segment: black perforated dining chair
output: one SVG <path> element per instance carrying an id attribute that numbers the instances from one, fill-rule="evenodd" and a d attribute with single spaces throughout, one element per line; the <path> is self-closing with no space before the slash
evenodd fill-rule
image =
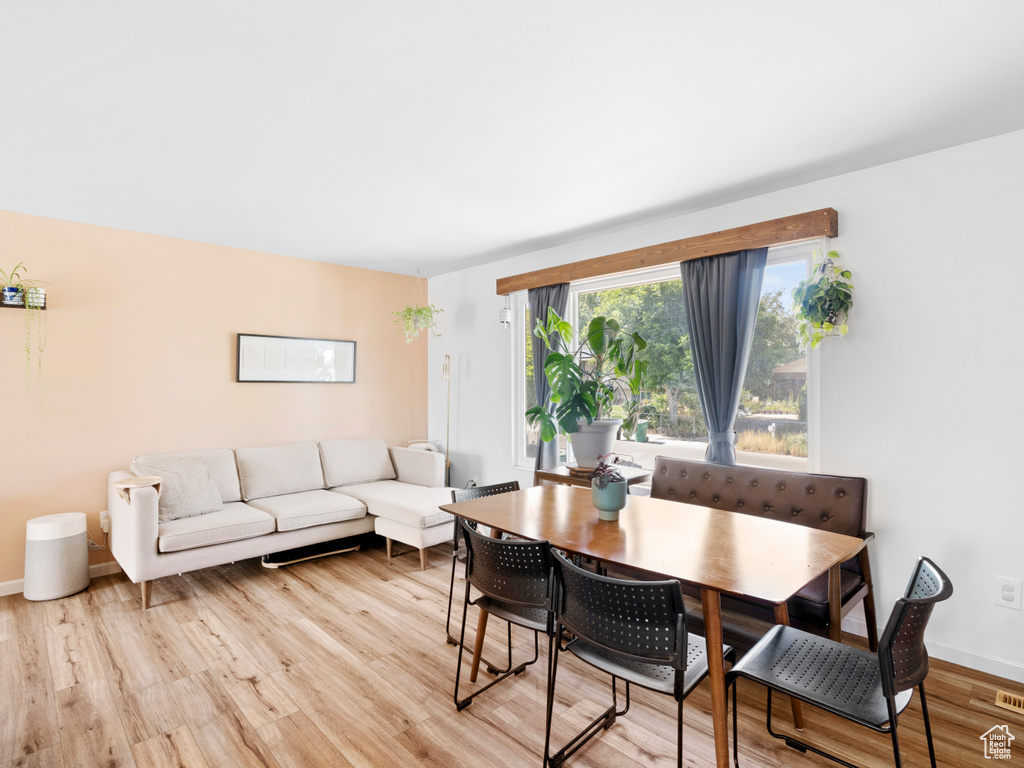
<path id="1" fill-rule="evenodd" d="M 551 547 L 548 541 L 507 540 L 481 535 L 464 520 L 459 520 L 466 547 L 466 583 L 456 676 L 454 702 L 460 711 L 471 703 L 474 698 L 508 677 L 519 674 L 539 659 L 539 635 L 542 631 L 552 640 L 554 636 L 554 609 L 555 583 Z M 460 699 L 459 694 L 467 614 L 471 604 L 480 609 L 470 682 L 476 681 L 488 617 L 493 615 L 509 623 L 509 668 L 487 685 Z M 533 658 L 512 668 L 512 624 L 534 631 L 534 650 Z M 471 600 L 471 592 L 474 588 L 480 595 Z M 552 659 L 549 641 L 549 667 Z"/>
<path id="2" fill-rule="evenodd" d="M 630 709 L 630 684 L 673 696 L 678 703 L 677 764 L 683 766 L 683 699 L 709 674 L 705 638 L 687 632 L 682 590 L 679 581 L 631 581 L 603 576 L 580 568 L 559 555 L 554 555 L 558 586 L 556 602 L 556 639 L 566 630 L 574 637 L 562 647 L 561 641 L 555 643 L 549 678 L 545 746 L 545 766 L 560 766 L 602 729 L 607 729 Z M 555 687 L 559 654 L 567 652 L 612 676 L 612 705 L 555 754 L 549 752 Z M 618 711 L 617 682 L 621 678 L 625 683 L 625 707 Z M 734 660 L 733 650 L 727 646 L 723 649 L 726 660 Z"/>
<path id="3" fill-rule="evenodd" d="M 931 765 L 935 768 L 936 763 L 923 681 L 928 673 L 928 656 L 924 644 L 924 631 L 935 604 L 951 597 L 953 588 L 945 574 L 929 559 L 920 557 L 904 596 L 896 602 L 880 641 L 877 654 L 846 645 L 786 626 L 776 625 L 756 644 L 726 676 L 726 683 L 732 685 L 734 763 L 739 767 L 736 704 L 736 680 L 741 677 L 759 682 L 768 688 L 767 727 L 770 734 L 801 752 L 810 751 L 852 768 L 856 766 L 828 752 L 772 730 L 771 720 L 772 690 L 779 691 L 876 731 L 891 734 L 896 768 L 902 766 L 897 731 L 897 716 L 909 705 L 915 686 L 919 690 Z"/>
<path id="4" fill-rule="evenodd" d="M 452 634 L 450 628 L 451 615 L 454 596 L 454 588 L 457 563 L 466 561 L 466 549 L 461 536 L 461 527 L 458 523 L 460 518 L 456 518 L 456 524 L 454 528 L 451 575 L 446 624 L 446 639 L 448 644 L 457 646 L 460 642 Z M 452 489 L 452 504 L 461 502 L 521 490 L 518 480 L 502 483 L 463 489 Z M 511 664 L 511 658 L 505 668 L 499 668 L 484 660 L 488 670 L 493 674 L 501 674 L 507 671 Z M 466 521 L 475 531 L 477 527 L 475 522 Z M 511 639 L 508 646 L 511 648 Z"/>

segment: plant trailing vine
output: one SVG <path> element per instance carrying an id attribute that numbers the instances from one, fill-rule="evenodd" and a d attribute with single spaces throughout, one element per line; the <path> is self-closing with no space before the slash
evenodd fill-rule
<path id="1" fill-rule="evenodd" d="M 840 256 L 837 251 L 829 251 L 824 258 L 816 249 L 812 274 L 809 279 L 800 281 L 792 293 L 795 314 L 798 322 L 797 331 L 802 347 L 816 348 L 824 338 L 832 336 L 844 337 L 847 333 L 849 312 L 853 305 L 852 272 L 835 265 Z"/>
<path id="2" fill-rule="evenodd" d="M 46 346 L 48 336 L 46 315 L 43 309 L 43 304 L 41 300 L 32 301 L 29 297 L 33 289 L 31 287 L 26 295 L 25 308 L 25 344 L 26 366 L 26 388 L 30 388 L 31 380 L 33 345 L 33 335 L 35 339 L 37 378 L 37 388 L 41 394 L 43 363 L 42 357 Z"/>
<path id="3" fill-rule="evenodd" d="M 397 318 L 394 322 L 400 325 L 407 344 L 412 344 L 423 330 L 429 330 L 436 339 L 441 335 L 436 329 L 436 316 L 444 310 L 436 308 L 433 304 L 415 306 L 410 304 L 406 306 L 404 310 L 391 313 Z"/>
<path id="4" fill-rule="evenodd" d="M 25 312 L 24 348 L 26 360 L 26 389 L 31 387 L 31 379 L 33 350 L 36 351 L 37 382 L 41 388 L 42 368 L 42 354 L 46 347 L 47 335 L 46 315 L 42 313 L 45 307 L 45 290 L 38 287 L 43 281 L 28 279 L 23 276 L 28 273 L 24 263 L 20 262 L 8 272 L 0 269 L 0 285 L 4 290 L 4 303 L 24 307 Z"/>

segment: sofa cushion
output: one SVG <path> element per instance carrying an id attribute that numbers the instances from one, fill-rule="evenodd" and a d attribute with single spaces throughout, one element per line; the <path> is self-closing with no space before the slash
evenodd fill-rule
<path id="1" fill-rule="evenodd" d="M 319 452 L 316 442 L 307 442 L 285 446 L 240 448 L 235 451 L 237 460 L 243 500 L 248 501 L 254 499 L 324 488 L 324 481 Z"/>
<path id="2" fill-rule="evenodd" d="M 242 499 L 235 458 L 234 451 L 230 449 L 219 449 L 221 450 L 142 455 L 137 457 L 134 461 L 147 464 L 153 464 L 174 458 L 188 458 L 197 457 L 203 459 L 209 468 L 224 503 L 239 501 Z"/>
<path id="3" fill-rule="evenodd" d="M 160 476 L 163 481 L 158 503 L 158 521 L 162 523 L 217 511 L 223 508 L 221 496 L 206 462 L 199 457 L 170 456 L 157 458 L 151 462 L 134 461 L 129 468 L 137 476 Z"/>
<path id="4" fill-rule="evenodd" d="M 249 505 L 267 513 L 276 519 L 276 530 L 281 531 L 294 530 L 329 523 L 359 518 L 366 515 L 366 508 L 363 503 L 349 496 L 319 489 L 296 493 L 262 498 L 251 501 Z"/>
<path id="5" fill-rule="evenodd" d="M 355 484 L 366 483 L 397 478 L 386 443 L 380 437 L 354 440 L 328 440 L 319 442 L 327 488 Z"/>
<path id="6" fill-rule="evenodd" d="M 451 503 L 451 488 L 432 488 L 407 484 L 395 481 L 381 481 L 374 483 L 344 486 L 344 493 L 364 503 L 369 514 L 394 520 L 410 526 L 426 528 L 452 520 L 452 515 L 439 509 L 439 505 Z"/>
<path id="7" fill-rule="evenodd" d="M 275 519 L 268 514 L 238 501 L 226 505 L 219 511 L 160 524 L 158 528 L 158 548 L 160 552 L 169 552 L 185 550 L 260 536 L 273 532 L 275 527 Z"/>

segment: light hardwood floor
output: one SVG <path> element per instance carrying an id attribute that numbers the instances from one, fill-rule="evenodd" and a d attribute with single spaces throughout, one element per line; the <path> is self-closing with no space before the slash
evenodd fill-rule
<path id="1" fill-rule="evenodd" d="M 249 561 L 156 581 L 150 611 L 140 611 L 139 590 L 121 575 L 96 578 L 87 591 L 58 601 L 31 604 L 19 595 L 0 598 L 0 768 L 81 768 L 125 766 L 271 766 L 283 768 L 366 766 L 540 766 L 544 732 L 545 660 L 491 690 L 459 714 L 451 701 L 457 650 L 443 641 L 450 561 L 445 546 L 430 549 L 427 570 L 421 572 L 414 552 L 387 563 L 380 547 L 271 571 Z M 1017 691 L 1023 686 L 935 661 L 927 685 L 940 766 L 992 765 L 982 755 L 980 735 L 996 724 L 1008 724 L 1020 744 L 1008 765 L 1024 761 L 1024 718 L 993 706 L 996 687 Z M 652 768 L 674 765 L 674 706 L 669 698 L 638 691 L 629 714 L 569 762 L 578 767 Z M 606 704 L 607 680 L 566 655 L 560 667 L 554 740 L 561 744 Z M 740 685 L 740 738 L 743 767 L 827 766 L 829 761 L 796 753 L 764 733 L 764 692 Z M 806 739 L 833 747 L 865 766 L 892 765 L 889 738 L 851 727 L 817 710 L 806 710 Z M 704 685 L 685 704 L 686 765 L 713 765 L 708 692 Z M 920 710 L 916 701 L 899 721 L 907 766 L 928 765 Z M 485 656 L 502 659 L 501 631 L 489 635 Z M 517 634 L 519 652 L 528 651 L 528 635 Z M 787 723 L 787 705 L 778 705 L 776 716 Z M 469 641 L 477 622 L 471 613 L 466 630 Z"/>

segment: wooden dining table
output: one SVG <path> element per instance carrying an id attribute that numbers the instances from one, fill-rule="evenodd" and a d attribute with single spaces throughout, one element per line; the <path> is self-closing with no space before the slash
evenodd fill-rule
<path id="1" fill-rule="evenodd" d="M 532 540 L 548 540 L 554 547 L 588 558 L 686 582 L 699 587 L 705 626 L 717 768 L 727 768 L 729 761 L 726 694 L 721 615 L 721 594 L 760 601 L 773 606 L 776 623 L 789 623 L 786 601 L 822 573 L 829 572 L 829 595 L 838 598 L 841 563 L 855 556 L 866 544 L 859 538 L 752 516 L 642 496 L 630 496 L 617 521 L 600 521 L 588 489 L 561 485 L 548 485 L 441 506 L 443 510 L 494 529 Z M 793 700 L 796 726 L 803 727 L 798 704 Z"/>

